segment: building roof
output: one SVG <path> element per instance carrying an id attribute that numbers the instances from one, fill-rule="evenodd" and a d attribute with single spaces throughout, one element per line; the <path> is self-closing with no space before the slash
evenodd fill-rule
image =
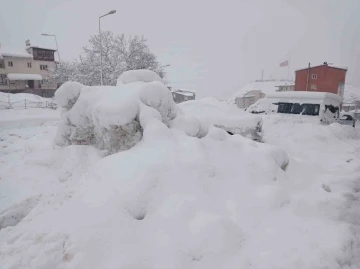
<path id="1" fill-rule="evenodd" d="M 311 69 L 319 67 L 323 67 L 326 66 L 330 68 L 339 69 L 347 71 L 348 68 L 346 67 L 337 66 L 329 64 L 321 64 L 323 65 L 311 66 L 310 66 L 310 70 Z M 295 70 L 295 72 L 300 71 L 307 70 L 309 67 L 304 67 L 306 68 L 300 68 L 302 69 Z"/>
<path id="2" fill-rule="evenodd" d="M 11 57 L 28 58 L 33 58 L 33 55 L 29 54 L 26 50 L 19 50 L 12 48 L 8 48 L 4 49 L 0 49 L 0 53 L 1 57 L 0 58 L 7 57 Z"/>
<path id="3" fill-rule="evenodd" d="M 289 92 L 284 92 L 270 93 L 266 95 L 266 98 L 287 98 L 300 99 L 304 98 L 309 99 L 323 99 L 327 97 L 331 98 L 336 99 L 341 102 L 342 100 L 341 96 L 340 96 L 336 94 L 324 92 L 319 92 L 299 91 L 287 91 Z"/>
<path id="4" fill-rule="evenodd" d="M 34 74 L 16 73 L 10 73 L 6 75 L 9 80 L 42 80 L 42 76 L 38 74 Z"/>
<path id="5" fill-rule="evenodd" d="M 41 46 L 30 46 L 26 48 L 36 48 L 46 50 L 54 51 L 55 53 L 56 49 L 48 48 Z"/>
<path id="6" fill-rule="evenodd" d="M 281 85 L 277 85 L 274 87 L 284 87 L 291 86 L 295 86 L 295 84 L 293 83 L 286 83 Z"/>

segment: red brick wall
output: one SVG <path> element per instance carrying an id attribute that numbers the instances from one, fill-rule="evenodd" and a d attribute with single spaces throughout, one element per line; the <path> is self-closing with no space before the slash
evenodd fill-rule
<path id="1" fill-rule="evenodd" d="M 339 69 L 330 67 L 325 65 L 321 66 L 315 67 L 310 68 L 308 86 L 307 90 L 309 91 L 326 92 L 338 94 L 338 87 L 339 83 L 345 83 L 346 70 Z M 305 91 L 306 88 L 308 69 L 300 70 L 296 71 L 295 84 L 295 91 Z M 314 79 L 312 78 L 312 74 L 316 74 L 318 78 Z M 312 89 L 311 86 L 312 84 L 316 86 L 316 90 Z"/>

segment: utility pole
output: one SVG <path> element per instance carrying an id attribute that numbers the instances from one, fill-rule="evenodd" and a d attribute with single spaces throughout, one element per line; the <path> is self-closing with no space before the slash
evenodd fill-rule
<path id="1" fill-rule="evenodd" d="M 290 52 L 289 50 L 288 59 L 288 67 L 287 80 L 289 81 L 290 66 Z"/>
<path id="2" fill-rule="evenodd" d="M 308 91 L 309 78 L 310 72 L 310 62 L 308 65 L 307 79 L 306 84 L 306 91 Z"/>
<path id="3" fill-rule="evenodd" d="M 264 70 L 262 69 L 261 78 L 262 82 L 264 79 Z"/>

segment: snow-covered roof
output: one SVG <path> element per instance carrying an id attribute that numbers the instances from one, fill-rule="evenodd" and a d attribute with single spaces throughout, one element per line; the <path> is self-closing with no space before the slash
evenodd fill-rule
<path id="1" fill-rule="evenodd" d="M 330 68 L 334 68 L 339 69 L 346 70 L 349 68 L 342 66 L 338 66 L 333 64 L 329 64 L 330 63 L 326 64 L 327 65 L 323 64 L 314 66 L 310 66 L 310 67 L 310 69 L 319 67 L 326 66 Z M 294 72 L 298 71 L 307 70 L 309 67 L 306 67 L 298 69 Z"/>
<path id="2" fill-rule="evenodd" d="M 31 46 L 27 48 L 35 48 L 47 50 L 56 51 L 56 49 L 46 47 L 42 46 Z"/>
<path id="3" fill-rule="evenodd" d="M 265 96 L 268 98 L 282 98 L 307 99 L 323 99 L 328 97 L 331 98 L 335 99 L 341 102 L 342 100 L 341 96 L 335 94 L 324 92 L 317 92 L 299 91 L 287 91 L 289 92 L 284 92 L 270 93 Z"/>
<path id="4" fill-rule="evenodd" d="M 6 75 L 9 80 L 42 80 L 42 76 L 38 74 L 33 74 L 15 73 L 10 73 Z"/>
<path id="5" fill-rule="evenodd" d="M 33 58 L 33 56 L 25 51 L 14 51 L 16 50 L 7 51 L 9 50 L 5 51 L 1 50 L 0 53 L 2 57 L 11 57 L 28 58 Z"/>
<path id="6" fill-rule="evenodd" d="M 280 84 L 275 87 L 282 87 L 291 86 L 295 86 L 295 83 L 291 82 L 292 83 L 284 83 L 280 85 Z"/>
<path id="7" fill-rule="evenodd" d="M 11 57 L 28 58 L 33 58 L 33 55 L 29 54 L 26 50 L 25 48 L 4 47 L 1 47 L 0 50 L 0 58 L 7 57 Z"/>

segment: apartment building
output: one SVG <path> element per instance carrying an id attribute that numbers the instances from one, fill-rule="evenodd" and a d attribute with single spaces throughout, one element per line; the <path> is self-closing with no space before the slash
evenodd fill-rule
<path id="1" fill-rule="evenodd" d="M 52 97 L 58 86 L 50 80 L 50 70 L 56 68 L 56 64 L 54 56 L 55 50 L 32 46 L 23 51 L 18 51 L 0 50 L 0 91 L 13 93 L 28 92 L 40 95 L 46 97 Z"/>

